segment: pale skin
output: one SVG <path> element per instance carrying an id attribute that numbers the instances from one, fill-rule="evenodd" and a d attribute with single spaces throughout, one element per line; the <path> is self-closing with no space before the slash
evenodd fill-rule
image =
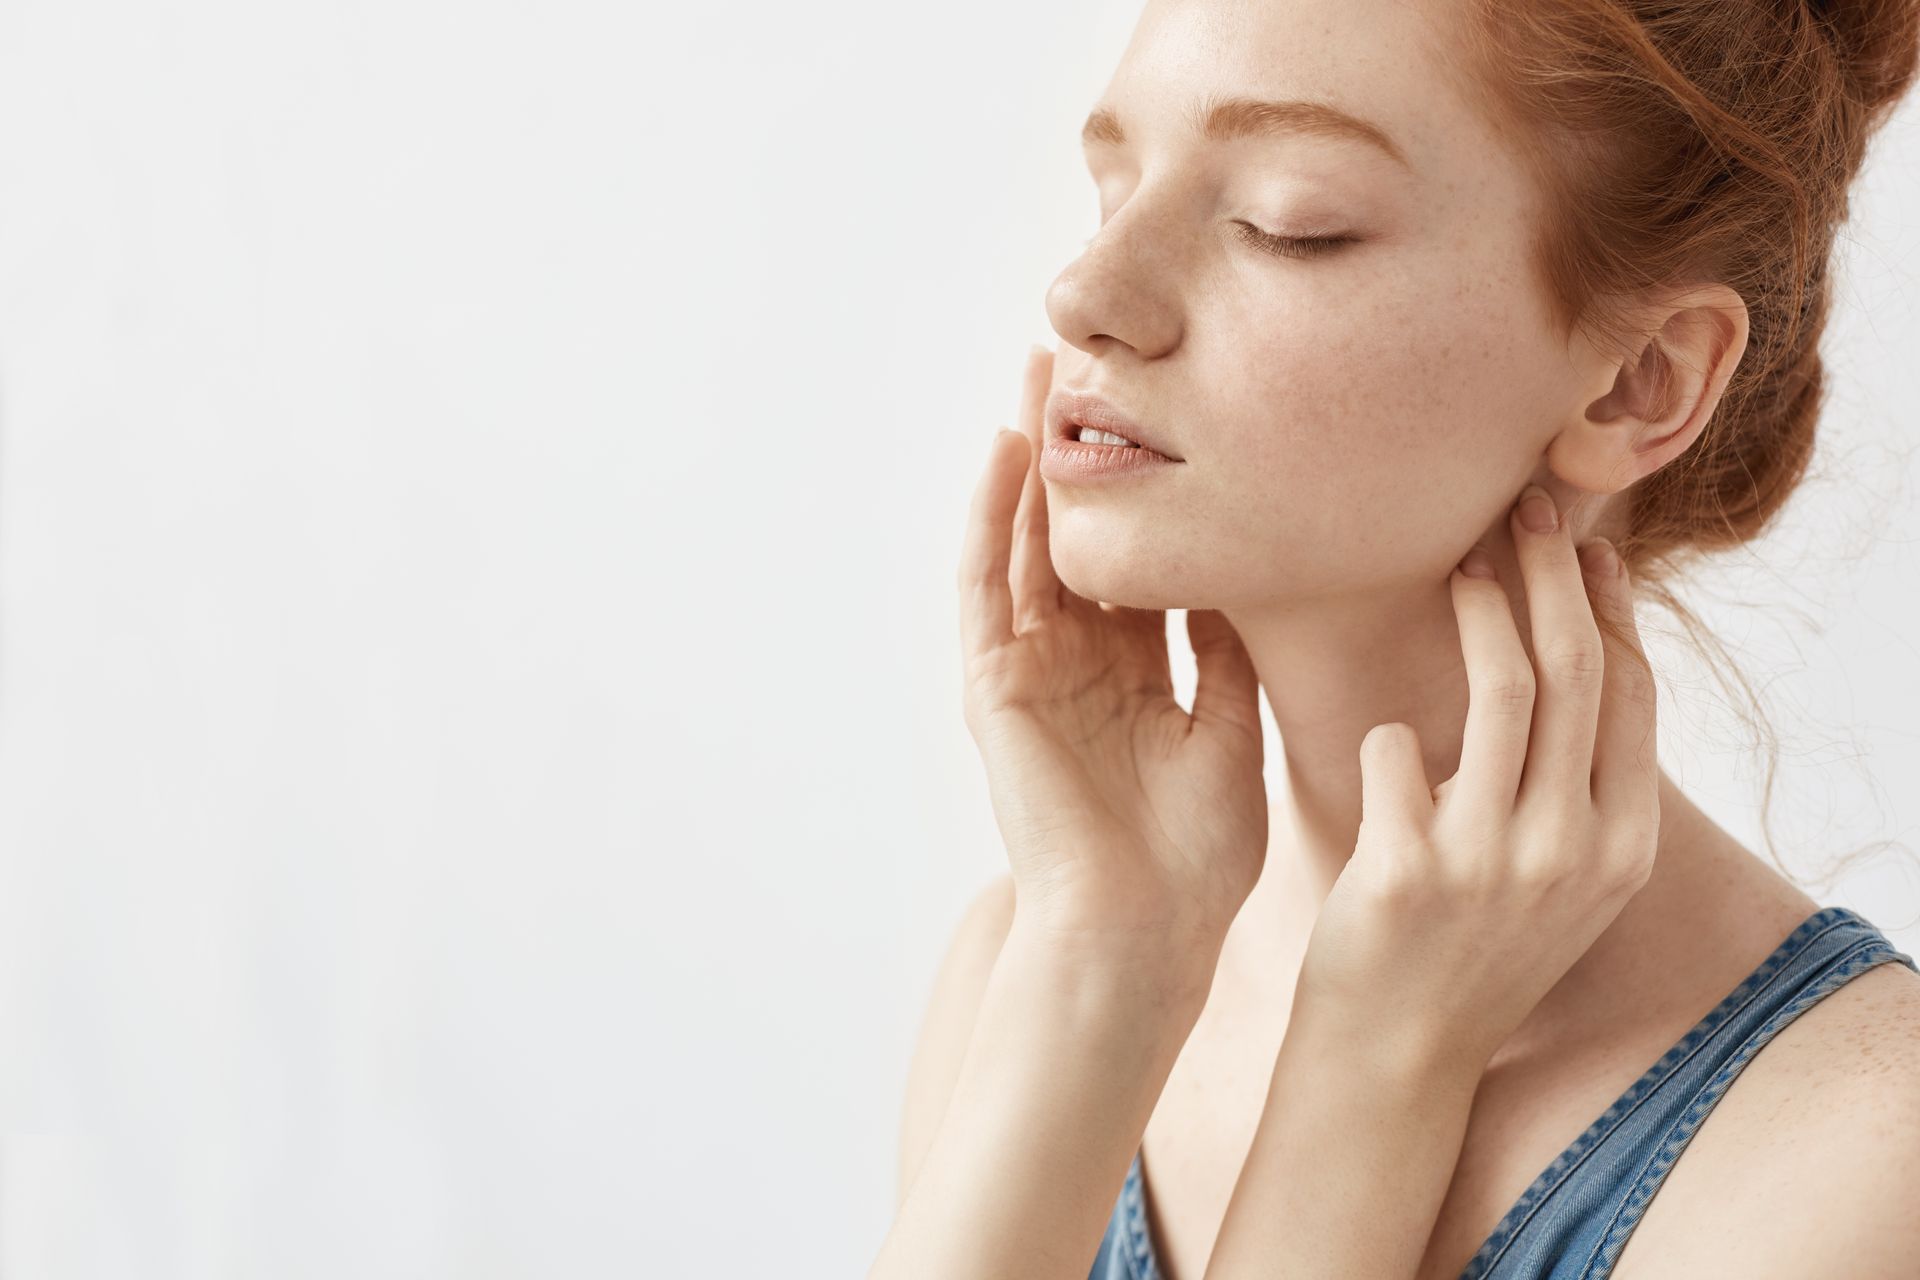
<path id="1" fill-rule="evenodd" d="M 1642 338 L 1625 350 L 1553 334 L 1540 284 L 1518 265 L 1534 194 L 1447 71 L 1443 7 L 1374 0 L 1150 4 L 1101 104 L 1123 125 L 1087 142 L 1103 225 L 1047 295 L 1061 350 L 1037 353 L 1025 373 L 1019 432 L 995 436 L 971 509 L 960 577 L 968 714 L 1008 851 L 1011 895 L 958 936 L 911 1093 L 898 1214 L 870 1276 L 1083 1276 L 1132 1154 L 1144 1143 L 1169 1277 L 1453 1276 L 1531 1176 L 1816 905 L 1707 820 L 1653 760 L 1653 686 L 1637 644 L 1599 643 L 1596 612 L 1632 631 L 1631 578 L 1583 574 L 1574 550 L 1621 527 L 1625 489 L 1685 454 L 1707 423 L 1746 344 L 1739 295 L 1707 281 L 1644 299 Z M 1920 1165 L 1920 978 L 1885 964 L 1824 999 L 1753 1060 L 1688 1149 L 1620 1258 L 1614 1277 L 1816 1275 L 1844 1240 L 1850 1276 L 1912 1275 L 1920 1238 L 1905 1192 Z M 1177 444 L 1181 467 L 1122 492 L 1044 485 L 1034 467 L 1045 395 L 1061 385 L 1103 393 Z M 1328 101 L 1381 124 L 1409 163 L 1329 135 L 1203 140 L 1185 127 L 1194 102 L 1229 94 Z M 1186 608 L 1201 685 L 1188 712 L 1165 681 L 1165 608 Z M 1284 742 L 1285 822 L 1268 824 L 1256 698 L 1264 689 Z M 1243 220 L 1271 232 L 1354 237 L 1313 260 L 1269 255 L 1233 234 Z M 1531 482 L 1554 499 L 1556 526 L 1538 535 L 1518 524 L 1513 500 Z M 1492 558 L 1493 580 L 1454 571 L 1472 546 Z M 1471 968 L 1471 983 L 1420 986 L 1447 966 Z"/>

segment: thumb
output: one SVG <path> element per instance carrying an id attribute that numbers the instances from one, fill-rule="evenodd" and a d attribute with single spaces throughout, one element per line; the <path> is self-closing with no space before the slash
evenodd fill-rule
<path id="1" fill-rule="evenodd" d="M 1253 663 L 1240 637 L 1229 621 L 1218 610 L 1190 609 L 1185 616 L 1189 640 L 1196 659 L 1197 680 L 1193 712 L 1194 721 L 1223 724 L 1257 735 L 1261 734 L 1258 699 L 1259 683 Z"/>
<path id="2" fill-rule="evenodd" d="M 1433 796 L 1426 778 L 1418 732 L 1410 725 L 1399 722 L 1376 725 L 1364 736 L 1360 751 L 1362 774 L 1362 821 L 1374 827 L 1402 831 L 1425 831 L 1433 813 Z"/>

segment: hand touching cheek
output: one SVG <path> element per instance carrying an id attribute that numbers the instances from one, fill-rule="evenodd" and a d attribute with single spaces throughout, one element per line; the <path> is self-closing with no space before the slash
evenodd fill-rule
<path id="1" fill-rule="evenodd" d="M 1199 673 L 1193 710 L 1182 709 L 1173 694 L 1164 611 L 1104 607 L 1065 588 L 1055 574 L 1048 548 L 1046 491 L 1036 469 L 1052 355 L 1039 349 L 1027 367 L 1019 431 L 998 431 L 974 495 L 958 577 L 966 722 L 981 755 L 1016 888 L 1016 916 L 1057 942 L 1176 969 L 1191 955 L 1195 981 L 1210 981 L 1219 943 L 1259 875 L 1268 843 L 1257 677 L 1243 643 L 1222 614 L 1189 610 L 1186 625 Z"/>

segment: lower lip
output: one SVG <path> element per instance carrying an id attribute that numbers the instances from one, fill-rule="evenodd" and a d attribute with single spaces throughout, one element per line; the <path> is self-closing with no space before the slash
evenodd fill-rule
<path id="1" fill-rule="evenodd" d="M 1179 460 L 1172 459 L 1144 447 L 1101 444 L 1056 437 L 1045 442 L 1039 466 L 1042 477 L 1050 481 L 1074 483 L 1113 479 L 1125 476 L 1134 476 L 1180 464 Z"/>

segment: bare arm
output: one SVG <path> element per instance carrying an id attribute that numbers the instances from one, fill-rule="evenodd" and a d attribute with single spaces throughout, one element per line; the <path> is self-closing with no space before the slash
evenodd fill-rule
<path id="1" fill-rule="evenodd" d="M 869 1274 L 869 1280 L 968 1280 L 1017 1275 L 1035 1280 L 1082 1280 L 1093 1260 L 1106 1219 L 1177 1055 L 1200 1012 L 1218 953 L 1217 940 L 1194 946 L 1169 940 L 1165 951 L 1100 952 L 1064 944 L 1040 926 L 1024 926 L 1018 911 L 989 981 L 950 1102 L 918 1174 Z"/>
<path id="2" fill-rule="evenodd" d="M 1206 1280 L 1340 1276 L 1366 1280 L 1415 1276 L 1461 1150 L 1479 1071 L 1429 1054 L 1416 1044 L 1399 1045 L 1301 1024 L 1290 1027 L 1278 1058 L 1262 1120 L 1233 1192 L 1206 1271 Z"/>
<path id="3" fill-rule="evenodd" d="M 909 1068 L 900 1123 L 896 1211 L 905 1200 L 946 1109 L 972 1031 L 983 991 L 1013 919 L 1014 885 L 1011 875 L 1001 872 L 974 898 L 955 928 L 932 987 Z"/>

